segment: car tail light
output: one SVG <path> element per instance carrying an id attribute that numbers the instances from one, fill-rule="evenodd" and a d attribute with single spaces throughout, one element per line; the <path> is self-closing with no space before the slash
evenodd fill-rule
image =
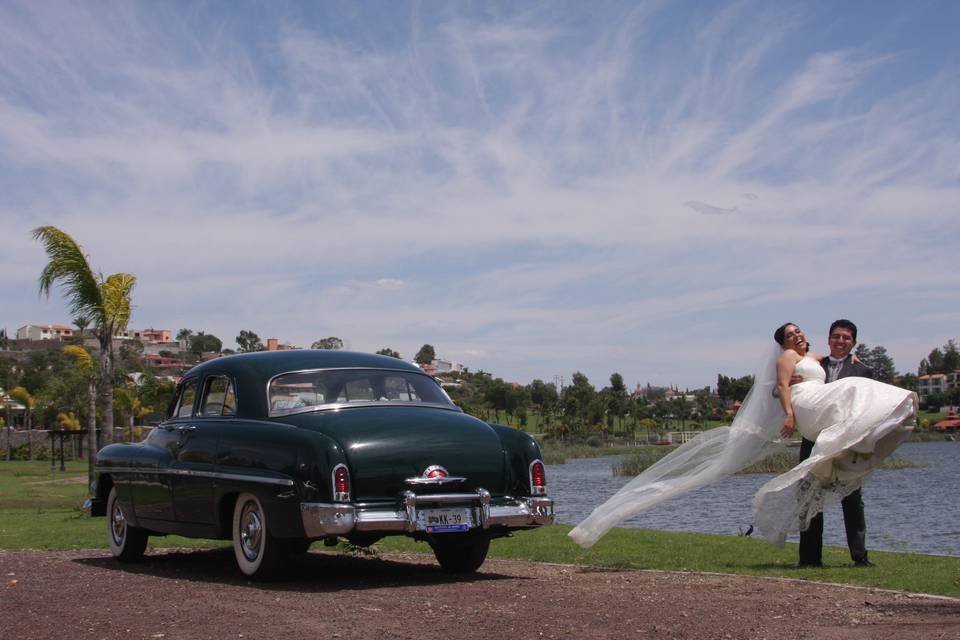
<path id="1" fill-rule="evenodd" d="M 334 501 L 342 502 L 346 502 L 350 500 L 350 477 L 348 469 L 345 465 L 341 464 L 336 466 L 333 473 Z"/>
<path id="2" fill-rule="evenodd" d="M 539 460 L 536 460 L 530 464 L 530 477 L 531 495 L 546 495 L 546 491 L 545 468 L 543 462 Z"/>

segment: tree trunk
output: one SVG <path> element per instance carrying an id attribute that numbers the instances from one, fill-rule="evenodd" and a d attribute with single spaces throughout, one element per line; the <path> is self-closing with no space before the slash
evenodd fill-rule
<path id="1" fill-rule="evenodd" d="M 88 384 L 88 412 L 87 427 L 88 431 L 87 435 L 88 449 L 88 492 L 94 480 L 94 470 L 97 456 L 96 441 L 96 385 L 94 377 L 91 375 Z"/>
<path id="2" fill-rule="evenodd" d="M 26 415 L 26 427 L 27 431 L 28 451 L 28 460 L 33 461 L 32 433 L 32 411 L 30 406 L 27 406 Z"/>
<path id="3" fill-rule="evenodd" d="M 11 460 L 11 433 L 12 413 L 10 405 L 7 405 L 6 420 L 6 431 L 7 439 L 6 460 L 9 461 Z"/>
<path id="4" fill-rule="evenodd" d="M 105 446 L 113 441 L 114 432 L 113 399 L 113 364 L 112 335 L 100 336 L 100 352 L 99 356 L 101 377 L 100 400 L 102 419 L 102 444 Z"/>

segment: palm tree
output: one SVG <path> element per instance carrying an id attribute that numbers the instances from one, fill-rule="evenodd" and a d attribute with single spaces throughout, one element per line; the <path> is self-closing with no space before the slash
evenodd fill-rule
<path id="1" fill-rule="evenodd" d="M 79 340 L 79 344 L 83 345 L 84 335 L 85 331 L 90 324 L 90 319 L 84 316 L 78 316 L 72 320 L 73 324 L 77 327 L 77 336 Z"/>
<path id="2" fill-rule="evenodd" d="M 32 414 L 37 402 L 35 397 L 27 391 L 27 389 L 21 386 L 17 386 L 9 392 L 10 396 L 25 406 L 25 426 L 27 431 L 28 447 L 28 459 L 33 461 L 32 432 Z"/>
<path id="3" fill-rule="evenodd" d="M 92 357 L 87 350 L 77 345 L 66 345 L 62 350 L 74 358 L 78 367 L 87 381 L 88 387 L 87 437 L 88 461 L 88 487 L 92 484 L 94 476 L 94 467 L 96 459 L 96 375 Z"/>
<path id="4" fill-rule="evenodd" d="M 94 326 L 94 332 L 99 342 L 100 387 L 99 392 L 103 425 L 103 443 L 110 443 L 113 435 L 113 381 L 114 365 L 113 336 L 127 328 L 131 313 L 131 295 L 136 282 L 135 276 L 127 273 L 117 273 L 104 278 L 101 273 L 94 273 L 80 247 L 69 235 L 53 226 L 42 226 L 33 230 L 33 238 L 43 244 L 49 259 L 39 278 L 40 293 L 48 295 L 53 285 L 60 284 L 68 304 L 70 313 L 75 317 L 83 316 L 90 319 Z"/>

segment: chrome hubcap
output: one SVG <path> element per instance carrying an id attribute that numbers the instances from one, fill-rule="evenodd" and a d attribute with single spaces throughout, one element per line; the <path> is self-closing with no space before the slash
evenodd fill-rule
<path id="1" fill-rule="evenodd" d="M 111 517 L 111 530 L 115 544 L 121 544 L 123 541 L 125 533 L 126 525 L 125 519 L 122 511 L 118 505 L 115 505 Z"/>
<path id="2" fill-rule="evenodd" d="M 242 550 L 246 558 L 251 561 L 255 560 L 259 553 L 262 537 L 262 529 L 263 531 L 262 519 L 255 503 L 251 502 L 244 506 L 239 525 L 239 532 Z"/>

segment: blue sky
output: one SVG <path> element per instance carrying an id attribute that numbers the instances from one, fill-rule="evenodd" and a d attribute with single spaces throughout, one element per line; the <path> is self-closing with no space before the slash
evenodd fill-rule
<path id="1" fill-rule="evenodd" d="M 303 346 L 334 334 L 362 352 L 389 346 L 409 358 L 426 342 L 441 355 L 523 383 L 582 371 L 600 387 L 617 371 L 630 384 L 713 386 L 717 374 L 750 373 L 779 323 L 797 321 L 822 349 L 830 320 L 846 316 L 858 322 L 863 343 L 886 345 L 900 371 L 911 371 L 931 349 L 960 336 L 960 126 L 960 49 L 955 36 L 960 4 L 953 2 L 612 2 L 582 3 L 341 2 L 71 3 L 29 1 L 0 3 L 0 325 L 12 333 L 25 323 L 70 323 L 60 296 L 38 298 L 37 278 L 46 258 L 29 230 L 50 223 L 72 234 L 103 273 L 136 273 L 134 327 L 206 330 L 229 345 L 242 328 Z"/>

